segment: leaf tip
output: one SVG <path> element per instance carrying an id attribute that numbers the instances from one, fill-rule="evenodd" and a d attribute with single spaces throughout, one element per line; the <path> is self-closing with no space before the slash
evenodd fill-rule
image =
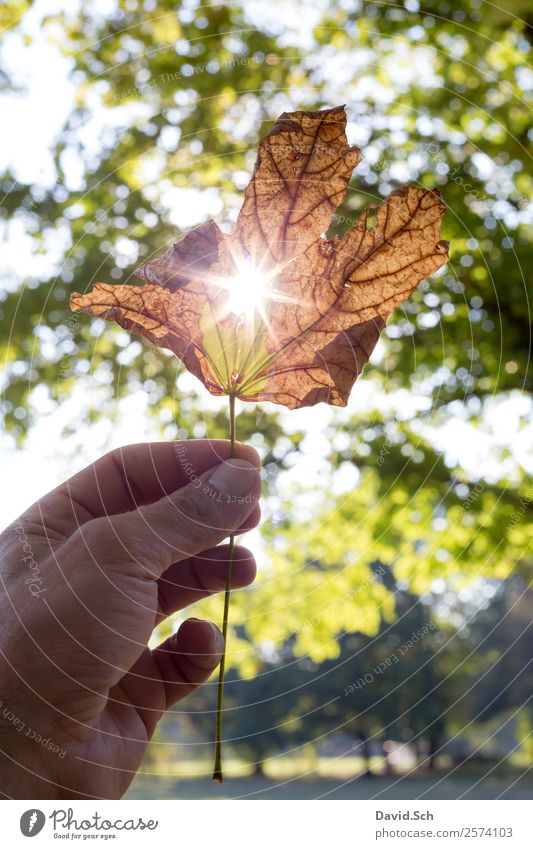
<path id="1" fill-rule="evenodd" d="M 70 296 L 69 301 L 69 308 L 73 311 L 77 311 L 81 309 L 81 308 L 78 302 L 82 297 L 81 293 L 77 292 L 73 292 Z"/>
<path id="2" fill-rule="evenodd" d="M 439 188 L 436 187 L 432 189 L 428 189 L 428 191 L 441 201 L 443 201 L 443 197 L 441 192 Z"/>

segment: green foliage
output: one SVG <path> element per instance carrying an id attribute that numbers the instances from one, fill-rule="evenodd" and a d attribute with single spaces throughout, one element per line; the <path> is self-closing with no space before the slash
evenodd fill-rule
<path id="1" fill-rule="evenodd" d="M 371 198 L 378 200 L 405 180 L 440 188 L 449 206 L 444 234 L 452 243 L 451 261 L 444 274 L 424 283 L 386 329 L 383 362 L 367 369 L 377 393 L 414 392 L 423 399 L 422 412 L 398 418 L 393 406 L 330 419 L 322 493 L 308 510 L 305 485 L 277 492 L 276 479 L 292 468 L 305 440 L 305 428 L 290 434 L 283 413 L 249 407 L 238 415 L 238 437 L 256 444 L 263 453 L 270 493 L 257 588 L 234 596 L 229 659 L 243 677 L 251 677 L 262 662 L 249 642 L 280 652 L 292 639 L 291 652 L 331 663 L 344 649 L 339 635 L 349 631 L 372 638 L 392 621 L 398 606 L 394 588 L 372 579 L 376 562 L 385 563 L 412 593 L 426 593 L 439 578 L 457 591 L 477 577 L 503 579 L 516 569 L 528 573 L 531 494 L 518 461 L 509 477 L 486 481 L 445 460 L 419 426 L 429 422 L 437 430 L 456 414 L 477 426 L 488 399 L 531 390 L 529 347 L 531 284 L 524 276 L 531 254 L 527 239 L 531 180 L 526 168 L 529 114 L 526 65 L 530 51 L 531 27 L 519 18 L 526 4 L 487 8 L 476 0 L 421 3 L 418 12 L 400 6 L 356 1 L 330 5 L 309 41 L 256 21 L 240 2 L 194 6 L 160 0 L 153 12 L 134 0 L 116 0 L 113 13 L 99 15 L 92 4 L 43 20 L 41 29 L 65 56 L 76 91 L 75 105 L 53 148 L 56 176 L 52 184 L 30 185 L 11 172 L 2 176 L 1 225 L 24 225 L 36 256 L 47 255 L 59 235 L 65 248 L 46 273 L 25 278 L 25 260 L 20 256 L 20 278 L 6 280 L 0 311 L 9 328 L 1 343 L 5 369 L 4 411 L 8 428 L 18 440 L 28 432 L 35 387 L 45 388 L 54 404 L 63 404 L 78 387 L 99 387 L 99 403 L 92 416 L 113 416 L 117 400 L 139 390 L 146 392 L 152 412 L 165 438 L 227 434 L 226 412 L 205 410 L 205 396 L 180 377 L 174 359 L 103 323 L 73 316 L 67 307 L 70 291 L 90 288 L 96 280 L 128 282 L 135 266 L 161 251 L 206 214 L 203 205 L 186 214 L 191 194 L 173 195 L 171 189 L 196 190 L 219 211 L 216 220 L 230 227 L 254 160 L 257 139 L 283 109 L 319 108 L 346 101 L 351 125 L 366 158 L 356 172 L 345 203 L 332 223 L 331 232 L 342 232 Z M 28 3 L 3 4 L 0 24 L 8 23 L 14 35 Z M 337 471 L 349 468 L 360 479 L 342 495 L 329 490 Z M 219 619 L 219 600 L 206 601 L 203 611 Z"/>
<path id="2" fill-rule="evenodd" d="M 249 23 L 239 5 L 218 4 L 195 11 L 159 1 L 156 14 L 144 14 L 138 2 L 118 2 L 114 13 L 104 19 L 89 6 L 77 16 L 51 17 L 42 24 L 70 60 L 78 91 L 76 106 L 54 149 L 58 182 L 48 189 L 23 185 L 5 174 L 3 216 L 25 220 L 39 252 L 52 232 L 64 231 L 69 246 L 63 263 L 51 280 L 32 280 L 21 304 L 18 291 L 5 297 L 3 315 L 17 317 L 3 353 L 9 361 L 32 360 L 31 371 L 11 373 L 7 395 L 7 420 L 19 431 L 23 424 L 10 414 L 25 404 L 32 386 L 43 381 L 57 398 L 68 385 L 58 380 L 58 366 L 65 349 L 85 360 L 92 341 L 87 321 L 73 326 L 67 307 L 69 290 L 90 286 L 95 279 L 128 280 L 123 238 L 139 260 L 149 257 L 178 236 L 163 195 L 173 186 L 215 193 L 227 210 L 234 208 L 258 135 L 284 105 L 315 107 L 339 100 L 332 61 L 350 63 L 354 56 L 366 57 L 341 85 L 349 100 L 350 118 L 365 138 L 369 164 L 359 167 L 345 206 L 332 229 L 340 229 L 361 210 L 369 195 L 385 195 L 406 176 L 424 185 L 440 185 L 450 208 L 445 229 L 454 250 L 448 271 L 431 285 L 425 284 L 388 329 L 387 386 L 417 386 L 432 379 L 433 401 L 441 406 L 454 399 L 531 385 L 527 367 L 530 289 L 524 274 L 529 254 L 524 212 L 532 192 L 526 157 L 530 112 L 524 87 L 529 31 L 522 21 L 502 12 L 483 14 L 477 1 L 424 5 L 419 12 L 355 2 L 327 15 L 315 32 L 313 50 L 280 46 L 279 40 Z M 109 122 L 94 153 L 81 132 L 96 110 Z M 116 333 L 106 327 L 95 353 L 94 367 L 109 359 Z M 65 155 L 77 156 L 84 174 L 75 189 L 63 173 Z M 57 352 L 45 354 L 35 329 L 44 326 L 53 330 Z M 174 365 L 157 353 L 157 367 L 166 385 L 172 384 Z M 128 364 L 129 370 L 145 371 L 142 350 Z M 71 357 L 68 373 L 79 377 L 81 367 Z M 365 74 L 370 84 L 358 95 L 357 81 Z M 7 4 L 14 20 L 22 4 Z M 398 81 L 397 63 L 407 75 L 405 84 Z M 491 177 L 483 177 L 486 163 L 491 162 Z"/>
<path id="3" fill-rule="evenodd" d="M 368 58 L 357 75 L 368 73 L 375 78 L 352 120 L 367 127 L 372 153 L 371 164 L 355 182 L 355 194 L 347 200 L 345 217 L 356 215 L 366 202 L 366 192 L 386 195 L 390 185 L 396 185 L 398 162 L 408 171 L 410 179 L 429 186 L 440 186 L 449 207 L 445 235 L 452 242 L 451 262 L 443 277 L 419 288 L 419 294 L 405 305 L 405 316 L 389 329 L 388 385 L 415 385 L 439 373 L 433 392 L 434 403 L 447 404 L 451 399 L 520 387 L 531 389 L 531 376 L 528 370 L 531 283 L 524 274 L 530 258 L 531 229 L 524 214 L 532 195 L 532 181 L 527 166 L 531 102 L 525 79 L 531 34 L 527 22 L 520 19 L 521 3 L 506 5 L 506 12 L 472 0 L 468 2 L 422 3 L 418 12 L 394 6 L 383 10 L 375 3 L 355 3 L 353 12 L 336 9 L 315 33 L 321 44 L 349 62 L 354 50 L 367 51 Z M 398 70 L 411 73 L 408 85 L 398 81 Z M 399 49 L 403 61 L 399 70 L 395 57 Z M 483 169 L 490 163 L 492 172 L 488 179 Z"/>

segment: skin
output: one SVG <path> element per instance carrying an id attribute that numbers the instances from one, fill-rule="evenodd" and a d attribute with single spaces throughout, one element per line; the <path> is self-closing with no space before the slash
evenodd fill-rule
<path id="1" fill-rule="evenodd" d="M 227 545 L 219 545 L 231 533 L 252 529 L 259 521 L 260 461 L 254 449 L 237 443 L 234 461 L 227 441 L 192 440 L 185 442 L 132 445 L 109 453 L 34 504 L 0 535 L 0 787 L 4 798 L 33 799 L 120 798 L 131 783 L 162 713 L 206 681 L 218 664 L 224 647 L 221 632 L 211 623 L 192 618 L 153 651 L 146 647 L 156 625 L 168 616 L 202 598 L 224 590 L 227 565 Z M 255 579 L 255 562 L 249 550 L 236 546 L 232 587 L 244 587 Z"/>

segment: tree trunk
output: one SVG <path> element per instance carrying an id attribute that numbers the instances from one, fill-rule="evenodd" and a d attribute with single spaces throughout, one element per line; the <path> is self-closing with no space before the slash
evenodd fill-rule
<path id="1" fill-rule="evenodd" d="M 438 750 L 440 746 L 440 735 L 436 734 L 431 734 L 429 737 L 428 768 L 430 770 L 436 770 L 436 759 Z"/>
<path id="2" fill-rule="evenodd" d="M 362 753 L 365 764 L 364 777 L 374 777 L 374 774 L 372 770 L 370 760 L 371 756 L 370 743 L 366 735 L 361 735 L 362 743 Z"/>
<path id="3" fill-rule="evenodd" d="M 252 776 L 258 778 L 265 778 L 264 765 L 264 761 L 258 760 L 251 764 L 252 768 Z"/>

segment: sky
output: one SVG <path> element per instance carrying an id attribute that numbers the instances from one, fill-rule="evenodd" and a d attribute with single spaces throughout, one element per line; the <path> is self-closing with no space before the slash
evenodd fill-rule
<path id="1" fill-rule="evenodd" d="M 127 443 L 159 438 L 159 433 L 146 409 L 146 398 L 139 392 L 119 404 L 117 422 L 87 420 L 88 400 L 96 390 L 86 380 L 60 409 L 52 409 L 44 392 L 34 394 L 35 417 L 31 432 L 22 449 L 16 449 L 10 437 L 1 437 L 4 478 L 10 481 L 10 491 L 0 490 L 0 527 L 8 523 L 26 506 L 49 489 L 112 447 Z M 16 35 L 5 36 L 1 59 L 22 89 L 16 94 L 0 94 L 2 129 L 0 136 L 0 161 L 11 166 L 22 182 L 54 184 L 56 174 L 51 152 L 55 139 L 74 104 L 75 88 L 70 76 L 70 64 L 55 47 L 45 41 L 39 26 L 41 14 L 64 10 L 74 15 L 80 0 L 36 0 L 26 18 L 25 26 L 34 43 L 25 47 Z M 424 417 L 419 436 L 431 441 L 442 451 L 449 465 L 459 464 L 473 480 L 482 475 L 491 481 L 512 480 L 518 466 L 533 472 L 533 413 L 531 401 L 517 391 L 508 397 L 489 401 L 474 425 L 459 408 L 444 424 L 438 415 Z M 279 483 L 281 487 L 304 483 L 307 488 L 320 494 L 329 444 L 323 435 L 326 427 L 360 411 L 388 408 L 401 419 L 413 416 L 428 403 L 427 398 L 406 392 L 380 395 L 370 373 L 356 385 L 347 412 L 339 411 L 320 405 L 310 414 L 308 409 L 289 413 L 284 421 L 288 431 L 302 429 L 305 434 L 302 463 L 285 472 Z M 13 289 L 20 285 L 21 255 L 27 275 L 47 275 L 60 264 L 65 247 L 61 233 L 52 234 L 46 252 L 33 255 L 31 238 L 15 223 L 0 246 L 0 266 L 3 272 L 3 285 Z M 283 39 L 306 46 L 325 2 L 308 5 L 289 5 L 271 0 L 250 0 L 245 7 L 248 16 L 276 30 L 283 19 Z M 219 216 L 222 207 L 216 193 L 174 188 L 167 190 L 166 203 L 174 210 L 172 219 L 179 228 L 192 224 L 208 215 Z M 103 121 L 121 124 L 124 116 L 103 114 L 95 104 L 93 124 L 87 131 L 86 145 L 98 139 Z M 331 484 L 333 491 L 343 492 L 355 484 L 357 472 L 343 468 Z M 75 187 L 80 175 L 77 160 L 67 157 L 61 162 L 67 186 Z M 398 79 L 407 85 L 413 65 L 400 61 L 397 67 Z M 350 142 L 364 144 L 364 129 L 348 126 Z M 218 408 L 225 403 L 204 393 L 206 409 Z M 93 8 L 105 12 L 112 4 L 112 0 L 93 0 Z M 135 246 L 124 244 L 125 259 L 133 263 Z M 383 352 L 379 346 L 370 363 L 377 368 Z M 76 423 L 75 432 L 58 440 L 56 436 Z M 332 76 L 342 86 L 342 66 Z M 479 168 L 489 167 L 481 160 Z"/>

